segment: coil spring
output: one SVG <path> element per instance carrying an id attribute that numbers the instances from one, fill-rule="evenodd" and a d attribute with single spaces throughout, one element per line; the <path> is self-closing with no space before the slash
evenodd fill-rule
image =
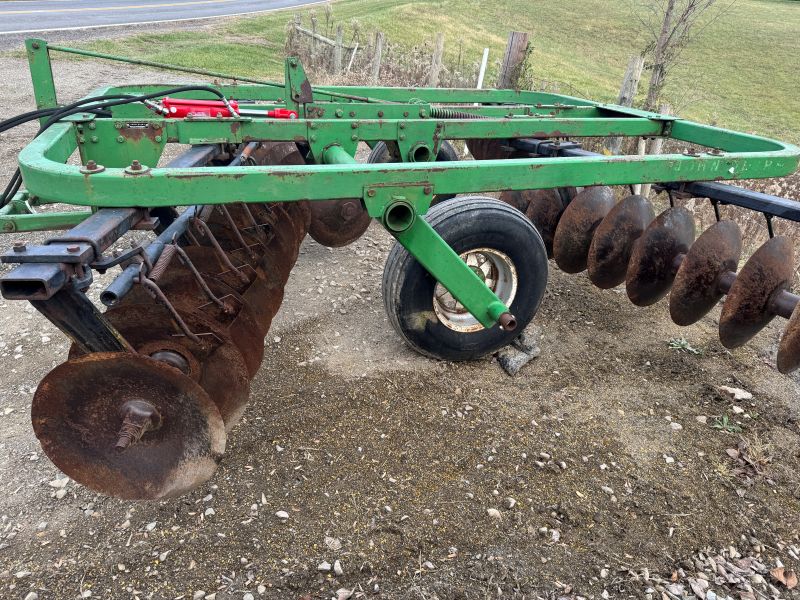
<path id="1" fill-rule="evenodd" d="M 432 107 L 430 111 L 431 118 L 452 119 L 486 119 L 486 117 L 472 113 L 450 109 L 437 107 Z"/>

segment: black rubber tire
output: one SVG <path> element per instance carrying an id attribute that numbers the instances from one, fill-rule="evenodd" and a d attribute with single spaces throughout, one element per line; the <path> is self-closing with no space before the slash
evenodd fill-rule
<path id="1" fill-rule="evenodd" d="M 390 150 L 385 142 L 380 141 L 373 147 L 368 158 L 367 162 L 371 164 L 378 163 L 385 163 L 402 162 L 397 153 Z M 443 140 L 436 158 L 436 162 L 442 162 L 459 161 L 459 154 L 448 140 Z M 451 193 L 444 195 L 435 195 L 432 204 L 436 204 L 440 202 L 457 197 Z"/>
<path id="2" fill-rule="evenodd" d="M 510 308 L 518 323 L 515 331 L 504 331 L 498 326 L 473 332 L 459 332 L 449 328 L 438 319 L 433 307 L 433 297 L 436 280 L 399 243 L 395 243 L 388 256 L 383 275 L 382 288 L 384 304 L 390 323 L 408 345 L 420 353 L 433 358 L 454 361 L 473 360 L 494 352 L 510 343 L 531 322 L 539 307 L 547 284 L 548 258 L 542 238 L 531 222 L 519 211 L 495 199 L 477 196 L 462 196 L 453 201 L 440 204 L 432 208 L 424 218 L 458 254 L 482 247 L 498 250 L 510 258 L 517 272 L 517 291 Z"/>

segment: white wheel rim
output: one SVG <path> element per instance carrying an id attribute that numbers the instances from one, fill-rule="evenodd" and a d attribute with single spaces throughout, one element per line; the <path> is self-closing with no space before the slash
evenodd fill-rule
<path id="1" fill-rule="evenodd" d="M 517 291 L 518 281 L 517 271 L 513 262 L 505 253 L 489 248 L 479 248 L 460 253 L 460 258 L 475 271 L 506 306 L 510 306 L 514 299 Z M 484 329 L 483 325 L 437 281 L 433 296 L 433 308 L 439 320 L 449 329 L 459 332 L 476 332 Z"/>

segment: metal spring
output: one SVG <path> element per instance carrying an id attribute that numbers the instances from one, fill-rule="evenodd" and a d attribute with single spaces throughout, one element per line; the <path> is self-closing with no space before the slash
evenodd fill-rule
<path id="1" fill-rule="evenodd" d="M 430 115 L 432 118 L 451 119 L 486 119 L 487 117 L 473 113 L 438 107 L 432 107 L 430 110 Z"/>

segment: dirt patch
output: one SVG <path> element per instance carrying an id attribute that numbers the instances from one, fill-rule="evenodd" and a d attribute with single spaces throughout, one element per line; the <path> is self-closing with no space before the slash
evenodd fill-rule
<path id="1" fill-rule="evenodd" d="M 797 383 L 775 372 L 769 356 L 781 329 L 775 324 L 744 349 L 728 352 L 716 341 L 717 310 L 697 325 L 683 330 L 670 322 L 664 302 L 644 310 L 630 306 L 622 289 L 600 292 L 583 275 L 568 276 L 554 270 L 536 324 L 542 329 L 542 355 L 512 379 L 491 359 L 463 364 L 430 361 L 410 352 L 388 327 L 380 295 L 380 276 L 391 239 L 376 226 L 347 249 L 329 250 L 307 240 L 286 291 L 286 299 L 269 335 L 265 362 L 252 384 L 251 406 L 228 440 L 227 454 L 216 476 L 202 488 L 174 502 L 134 504 L 101 497 L 62 478 L 42 454 L 30 428 L 28 412 L 33 391 L 42 375 L 65 358 L 67 345 L 57 331 L 24 303 L 0 302 L 0 422 L 4 433 L 0 446 L 0 598 L 24 598 L 33 590 L 42 598 L 174 598 L 330 598 L 343 588 L 377 598 L 524 598 L 570 596 L 642 597 L 658 585 L 640 573 L 660 573 L 667 582 L 705 548 L 737 547 L 739 553 L 757 555 L 772 569 L 778 559 L 796 572 L 800 527 L 800 409 Z M 760 472 L 746 469 L 727 452 L 743 440 L 767 457 Z M 82 66 L 68 66 L 59 79 L 74 96 L 87 87 Z M 6 111 L 28 106 L 28 91 L 22 83 L 1 100 Z M 25 81 L 21 61 L 0 60 L 0 74 L 10 81 Z M 735 402 L 717 390 L 723 384 L 752 391 L 753 401 Z M 4 138 L 2 158 L 6 168 L 25 136 Z M 669 341 L 682 336 L 702 354 L 669 349 Z M 91 72 L 92 84 L 115 78 L 112 68 Z M 734 587 L 728 580 L 710 585 L 723 595 Z M 773 579 L 783 598 L 793 595 Z"/>

